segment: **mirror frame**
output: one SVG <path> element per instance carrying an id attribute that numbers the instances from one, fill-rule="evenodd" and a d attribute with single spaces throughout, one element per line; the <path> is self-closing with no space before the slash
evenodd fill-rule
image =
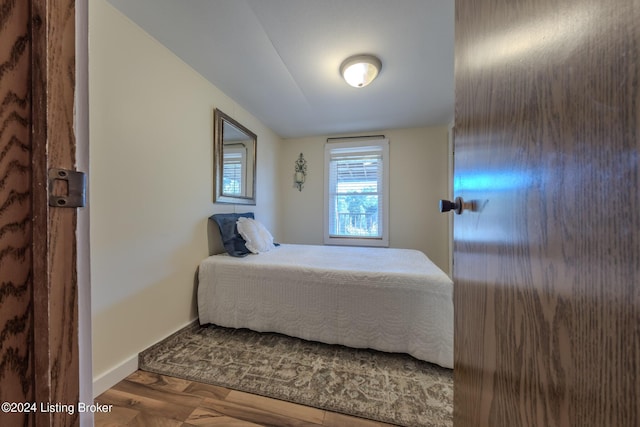
<path id="1" fill-rule="evenodd" d="M 257 135 L 235 120 L 217 108 L 214 111 L 214 171 L 214 203 L 242 204 L 247 205 L 256 205 L 256 188 L 257 156 Z M 252 196 L 234 196 L 226 195 L 222 192 L 223 182 L 223 156 L 224 136 L 224 122 L 228 123 L 244 133 L 253 141 L 253 175 Z"/>

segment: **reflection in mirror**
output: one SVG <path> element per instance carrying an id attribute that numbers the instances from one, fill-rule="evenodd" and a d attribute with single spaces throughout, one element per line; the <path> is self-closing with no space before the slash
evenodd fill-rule
<path id="1" fill-rule="evenodd" d="M 256 165 L 257 138 L 255 134 L 217 108 L 214 112 L 214 149 L 215 203 L 230 203 L 255 205 Z"/>

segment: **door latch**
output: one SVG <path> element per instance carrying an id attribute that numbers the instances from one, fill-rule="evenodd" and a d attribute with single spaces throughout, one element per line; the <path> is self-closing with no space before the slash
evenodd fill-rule
<path id="1" fill-rule="evenodd" d="M 55 168 L 49 169 L 48 178 L 49 206 L 72 208 L 84 207 L 86 203 L 86 178 L 85 173 L 77 171 Z M 60 181 L 67 186 L 66 195 L 54 194 L 54 188 L 58 190 L 64 186 L 54 185 Z"/>

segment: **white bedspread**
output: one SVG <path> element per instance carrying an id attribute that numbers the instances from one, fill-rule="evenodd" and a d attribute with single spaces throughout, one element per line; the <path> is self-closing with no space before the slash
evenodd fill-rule
<path id="1" fill-rule="evenodd" d="M 419 359 L 438 364 L 445 367 L 453 368 L 453 323 L 452 280 L 420 251 L 402 249 L 299 245 L 283 244 L 272 251 L 240 258 L 219 254 L 201 261 L 199 272 L 198 303 L 200 324 L 211 323 L 225 327 L 246 328 L 261 332 L 277 332 L 305 339 L 360 348 L 370 348 L 383 351 L 408 353 Z"/>

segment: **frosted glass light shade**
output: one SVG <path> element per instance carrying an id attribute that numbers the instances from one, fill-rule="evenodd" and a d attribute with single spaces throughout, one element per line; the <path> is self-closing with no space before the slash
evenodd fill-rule
<path id="1" fill-rule="evenodd" d="M 358 88 L 366 86 L 372 82 L 377 76 L 381 68 L 381 62 L 377 57 L 370 55 L 359 55 L 348 58 L 344 61 L 340 67 L 340 71 L 346 82 L 350 85 Z"/>

